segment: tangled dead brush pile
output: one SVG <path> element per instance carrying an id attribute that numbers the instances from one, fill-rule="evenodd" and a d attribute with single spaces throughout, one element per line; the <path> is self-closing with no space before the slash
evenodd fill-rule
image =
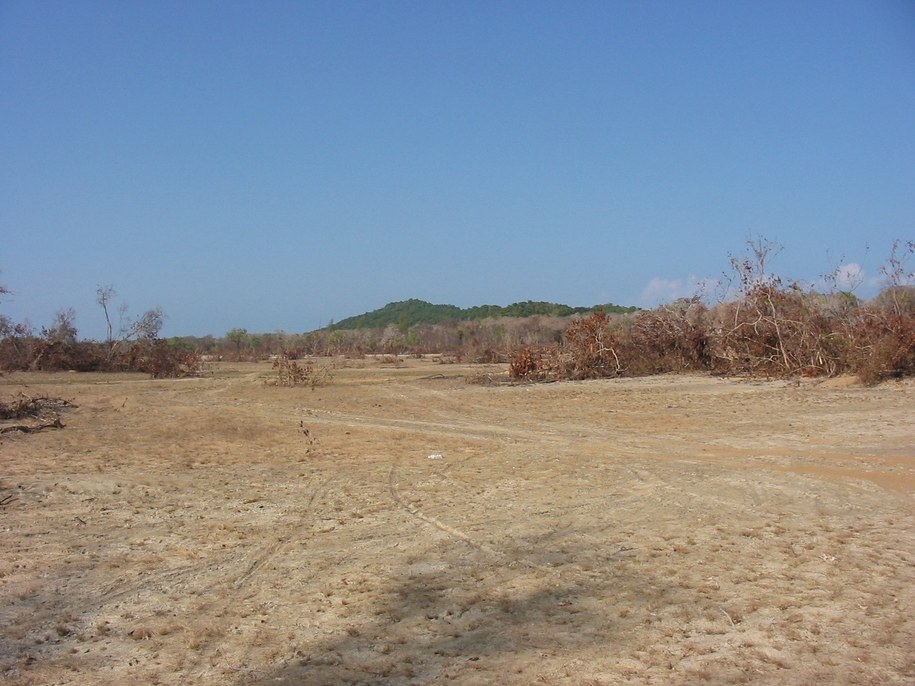
<path id="1" fill-rule="evenodd" d="M 61 398 L 54 398 L 47 396 L 30 397 L 20 393 L 10 400 L 0 402 L 0 420 L 32 420 L 28 423 L 0 423 L 0 434 L 16 432 L 33 433 L 46 429 L 53 428 L 61 429 L 65 426 L 61 420 L 61 413 L 67 409 L 77 407 L 71 402 Z"/>
<path id="2" fill-rule="evenodd" d="M 908 294 L 908 310 L 892 311 L 870 304 L 832 313 L 822 302 L 811 302 L 812 296 L 766 292 L 757 293 L 754 300 L 721 304 L 711 309 L 696 301 L 679 302 L 665 308 L 612 319 L 600 313 L 571 324 L 559 345 L 551 348 L 521 348 L 512 354 L 509 368 L 513 379 L 529 381 L 600 378 L 694 371 L 769 378 L 834 376 L 853 373 L 866 383 L 915 375 L 915 290 Z"/>
<path id="3" fill-rule="evenodd" d="M 682 299 L 664 307 L 612 318 L 602 312 L 575 321 L 567 328 L 560 343 L 550 348 L 522 348 L 512 352 L 509 373 L 516 380 L 537 381 L 694 371 L 773 378 L 833 376 L 852 373 L 868 384 L 915 374 L 915 275 L 904 268 L 903 257 L 915 254 L 915 242 L 907 242 L 905 256 L 898 256 L 898 244 L 884 272 L 890 285 L 874 299 L 863 303 L 851 292 L 821 293 L 793 282 L 786 284 L 765 270 L 765 259 L 773 245 L 763 242 L 752 244 L 754 259 L 731 261 L 740 283 L 735 299 L 709 307 L 698 297 Z"/>

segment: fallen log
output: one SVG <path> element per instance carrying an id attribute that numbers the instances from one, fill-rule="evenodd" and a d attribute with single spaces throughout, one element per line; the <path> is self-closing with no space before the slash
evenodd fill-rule
<path id="1" fill-rule="evenodd" d="M 19 424 L 0 427 L 0 434 L 11 433 L 16 431 L 26 433 L 36 433 L 45 429 L 55 428 L 56 429 L 63 429 L 65 426 L 58 417 L 54 421 L 33 425 L 29 425 Z"/>

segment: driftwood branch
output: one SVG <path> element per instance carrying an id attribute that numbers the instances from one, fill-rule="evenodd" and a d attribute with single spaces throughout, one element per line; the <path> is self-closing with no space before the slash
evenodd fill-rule
<path id="1" fill-rule="evenodd" d="M 0 401 L 0 419 L 20 419 L 28 417 L 35 418 L 41 418 L 42 414 L 50 412 L 58 412 L 64 409 L 76 407 L 73 403 L 64 399 L 46 396 L 30 397 L 20 392 L 16 397 L 8 401 Z"/>
<path id="2" fill-rule="evenodd" d="M 36 433 L 45 429 L 55 428 L 56 429 L 61 429 L 65 427 L 59 418 L 55 418 L 53 421 L 31 425 L 19 424 L 0 427 L 0 434 L 13 433 L 11 432 Z"/>
<path id="3" fill-rule="evenodd" d="M 0 419 L 15 420 L 31 420 L 30 423 L 9 424 L 0 426 L 0 435 L 16 432 L 25 433 L 35 433 L 48 429 L 61 429 L 65 427 L 60 417 L 60 411 L 76 406 L 71 402 L 60 398 L 52 398 L 47 396 L 31 397 L 21 393 L 10 401 L 0 401 Z"/>

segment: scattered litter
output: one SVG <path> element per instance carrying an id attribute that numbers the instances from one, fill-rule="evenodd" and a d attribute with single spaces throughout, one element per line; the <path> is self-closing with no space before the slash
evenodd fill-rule
<path id="1" fill-rule="evenodd" d="M 443 455 L 439 453 L 435 453 L 428 455 L 428 459 L 433 460 L 438 460 L 443 459 Z"/>

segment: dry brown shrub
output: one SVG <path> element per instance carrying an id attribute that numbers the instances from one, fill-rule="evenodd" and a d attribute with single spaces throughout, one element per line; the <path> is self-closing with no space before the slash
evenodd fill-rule
<path id="1" fill-rule="evenodd" d="M 60 340 L 46 337 L 40 338 L 33 336 L 11 336 L 0 341 L 0 361 L 5 370 L 136 372 L 148 373 L 155 378 L 176 377 L 198 375 L 202 368 L 202 360 L 198 352 L 173 348 L 164 339 L 146 339 L 124 342 L 114 349 L 110 344 L 93 341 Z"/>
<path id="2" fill-rule="evenodd" d="M 717 312 L 718 326 L 713 334 L 715 366 L 725 372 L 777 377 L 799 375 L 811 376 L 834 375 L 845 367 L 847 340 L 841 318 L 833 316 L 821 306 L 822 296 L 801 291 L 796 285 L 784 289 L 777 282 L 755 286 L 741 299 L 721 306 Z"/>
<path id="3" fill-rule="evenodd" d="M 300 364 L 295 360 L 286 355 L 282 355 L 273 361 L 272 367 L 276 374 L 274 384 L 280 386 L 293 386 L 306 384 L 313 375 L 314 371 L 313 365 L 306 363 Z"/>
<path id="4" fill-rule="evenodd" d="M 905 268 L 905 259 L 915 253 L 915 244 L 908 243 L 901 255 L 898 243 L 884 272 L 890 286 L 872 302 L 862 305 L 852 293 L 834 292 L 824 295 L 792 283 L 785 285 L 781 279 L 766 272 L 766 260 L 780 248 L 762 239 L 750 242 L 750 257 L 731 260 L 739 282 L 738 297 L 709 309 L 697 298 L 683 300 L 652 310 L 610 319 L 603 311 L 572 322 L 564 332 L 561 349 L 523 346 L 510 354 L 511 378 L 536 381 L 696 371 L 780 378 L 800 376 L 814 377 L 856 372 L 865 383 L 915 374 L 915 287 L 907 285 L 915 276 Z"/>
<path id="5" fill-rule="evenodd" d="M 286 355 L 281 355 L 274 359 L 272 366 L 277 375 L 267 383 L 272 385 L 292 387 L 300 385 L 307 385 L 313 389 L 328 383 L 332 377 L 330 368 L 326 366 L 318 369 L 310 362 L 304 362 L 300 363 Z"/>
<path id="6" fill-rule="evenodd" d="M 621 372 L 631 375 L 639 375 L 709 369 L 711 357 L 709 338 L 706 323 L 707 309 L 698 299 L 678 301 L 668 306 L 616 320 L 612 332 L 617 344 L 616 352 L 621 361 Z"/>
<path id="7" fill-rule="evenodd" d="M 609 326 L 611 320 L 605 312 L 599 310 L 587 317 L 574 320 L 565 331 L 563 339 L 563 348 L 565 360 L 565 372 L 568 378 L 577 379 L 598 378 L 623 374 L 623 368 L 619 357 L 615 349 L 620 344 L 611 333 Z"/>
<path id="8" fill-rule="evenodd" d="M 556 348 L 547 348 L 525 347 L 513 352 L 509 360 L 509 376 L 514 380 L 537 381 L 557 380 L 565 377 L 559 353 Z"/>
<path id="9" fill-rule="evenodd" d="M 863 310 L 853 331 L 854 337 L 850 362 L 850 370 L 857 374 L 864 383 L 874 383 L 890 378 L 896 378 L 915 375 L 915 312 L 888 313 L 880 310 Z"/>
<path id="10" fill-rule="evenodd" d="M 193 376 L 199 375 L 202 370 L 202 363 L 201 356 L 195 351 L 185 351 L 175 349 L 169 346 L 167 341 L 160 339 L 135 341 L 130 347 L 115 358 L 120 365 L 126 366 L 126 371 L 137 371 L 146 373 L 155 378 L 171 378 Z"/>

